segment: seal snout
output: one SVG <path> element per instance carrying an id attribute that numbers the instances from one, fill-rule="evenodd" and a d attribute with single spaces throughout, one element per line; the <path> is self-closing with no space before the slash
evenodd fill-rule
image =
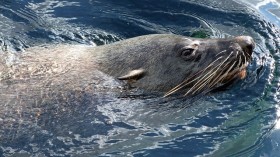
<path id="1" fill-rule="evenodd" d="M 254 48 L 255 48 L 255 43 L 252 37 L 248 36 L 237 36 L 239 37 L 235 37 L 235 38 L 237 42 L 241 47 L 243 51 L 247 53 L 251 56 Z"/>

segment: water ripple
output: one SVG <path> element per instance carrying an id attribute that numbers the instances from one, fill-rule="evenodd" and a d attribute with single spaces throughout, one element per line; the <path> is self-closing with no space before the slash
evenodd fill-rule
<path id="1" fill-rule="evenodd" d="M 268 148 L 264 144 L 273 145 L 273 136 L 280 136 L 277 131 L 279 124 L 279 76 L 280 57 L 279 53 L 280 43 L 279 28 L 263 19 L 258 13 L 250 8 L 231 1 L 183 0 L 167 1 L 163 0 L 153 1 L 114 1 L 110 0 L 98 1 L 78 1 L 38 0 L 28 2 L 19 0 L 13 1 L 4 0 L 0 2 L 0 44 L 2 51 L 24 51 L 28 47 L 41 44 L 74 43 L 101 45 L 144 34 L 159 33 L 171 33 L 189 36 L 201 35 L 210 38 L 230 37 L 238 35 L 251 35 L 257 43 L 252 62 L 248 69 L 248 77 L 223 93 L 217 93 L 191 103 L 182 99 L 164 99 L 155 95 L 142 96 L 132 95 L 115 97 L 110 93 L 101 93 L 96 95 L 91 99 L 85 97 L 85 103 L 81 105 L 53 104 L 32 108 L 32 106 L 16 106 L 12 108 L 6 104 L 1 107 L 5 115 L 0 116 L 0 123 L 10 127 L 0 129 L 1 146 L 0 155 L 19 155 L 74 156 L 80 154 L 91 156 L 168 156 L 172 155 L 181 156 L 189 155 L 222 156 L 232 155 L 239 156 L 250 156 L 274 153 L 269 150 L 279 148 L 275 146 Z M 43 111 L 38 119 L 35 118 L 39 111 Z"/>

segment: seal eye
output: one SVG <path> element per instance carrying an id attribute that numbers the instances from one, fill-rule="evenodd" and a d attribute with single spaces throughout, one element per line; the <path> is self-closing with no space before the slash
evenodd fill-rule
<path id="1" fill-rule="evenodd" d="M 181 57 L 185 60 L 190 60 L 194 58 L 195 54 L 195 49 L 191 48 L 186 48 L 182 50 L 181 53 Z"/>
<path id="2" fill-rule="evenodd" d="M 189 48 L 182 51 L 182 56 L 187 56 L 192 55 L 192 54 L 194 50 L 194 49 Z"/>

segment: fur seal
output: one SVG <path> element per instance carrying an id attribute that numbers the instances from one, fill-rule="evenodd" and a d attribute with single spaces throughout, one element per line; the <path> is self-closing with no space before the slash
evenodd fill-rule
<path id="1" fill-rule="evenodd" d="M 103 105 L 118 100 L 119 93 L 122 89 L 123 81 L 128 83 L 130 87 L 135 87 L 150 91 L 161 91 L 167 96 L 174 94 L 192 96 L 205 93 L 232 83 L 236 79 L 243 79 L 246 75 L 246 67 L 251 58 L 254 45 L 253 39 L 248 36 L 241 36 L 229 39 L 198 39 L 169 34 L 156 34 L 137 37 L 102 46 L 70 45 L 51 45 L 28 48 L 26 52 L 10 57 L 11 53 L 1 54 L 0 61 L 0 100 L 1 104 L 0 115 L 0 138 L 2 146 L 15 148 L 19 150 L 30 150 L 30 145 L 35 142 L 34 146 L 45 147 L 39 144 L 42 140 L 47 143 L 48 139 L 67 135 L 71 132 L 80 134 L 84 136 L 100 134 L 100 124 L 91 124 L 92 119 L 105 120 L 104 114 L 97 109 Z M 88 125 L 87 130 L 80 129 Z M 107 125 L 101 127 L 113 127 Z"/>
<path id="2" fill-rule="evenodd" d="M 186 95 L 194 95 L 207 92 L 219 87 L 230 84 L 233 80 L 242 79 L 246 76 L 246 67 L 251 59 L 252 53 L 255 46 L 253 39 L 249 36 L 240 36 L 228 39 L 199 39 L 170 34 L 154 34 L 152 35 L 146 35 L 125 40 L 102 46 L 93 47 L 82 45 L 62 45 L 28 48 L 26 52 L 19 56 L 17 61 L 10 65 L 3 63 L 0 65 L 1 72 L 0 76 L 2 89 L 2 93 L 6 91 L 15 92 L 11 89 L 16 89 L 31 90 L 39 92 L 44 88 L 54 88 L 68 90 L 75 88 L 85 89 L 94 80 L 100 80 L 99 76 L 101 72 L 114 78 L 119 80 L 126 81 L 129 87 L 135 87 L 150 91 L 156 91 L 165 92 L 165 97 L 177 92 Z M 93 83 L 98 84 L 98 82 Z"/>

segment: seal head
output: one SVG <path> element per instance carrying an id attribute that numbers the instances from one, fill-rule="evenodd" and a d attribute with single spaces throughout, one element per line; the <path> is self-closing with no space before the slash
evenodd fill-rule
<path id="1" fill-rule="evenodd" d="M 157 34 L 153 35 L 142 36 L 118 42 L 108 45 L 96 47 L 92 54 L 95 54 L 95 60 L 100 70 L 121 80 L 126 80 L 130 87 L 138 87 L 146 90 L 166 92 L 165 96 L 182 91 L 186 95 L 194 95 L 208 92 L 218 87 L 229 84 L 234 80 L 239 79 L 243 79 L 246 75 L 246 68 L 251 57 L 255 44 L 252 38 L 248 36 L 240 36 L 228 39 L 206 39 L 188 38 L 183 36 L 168 34 Z"/>

